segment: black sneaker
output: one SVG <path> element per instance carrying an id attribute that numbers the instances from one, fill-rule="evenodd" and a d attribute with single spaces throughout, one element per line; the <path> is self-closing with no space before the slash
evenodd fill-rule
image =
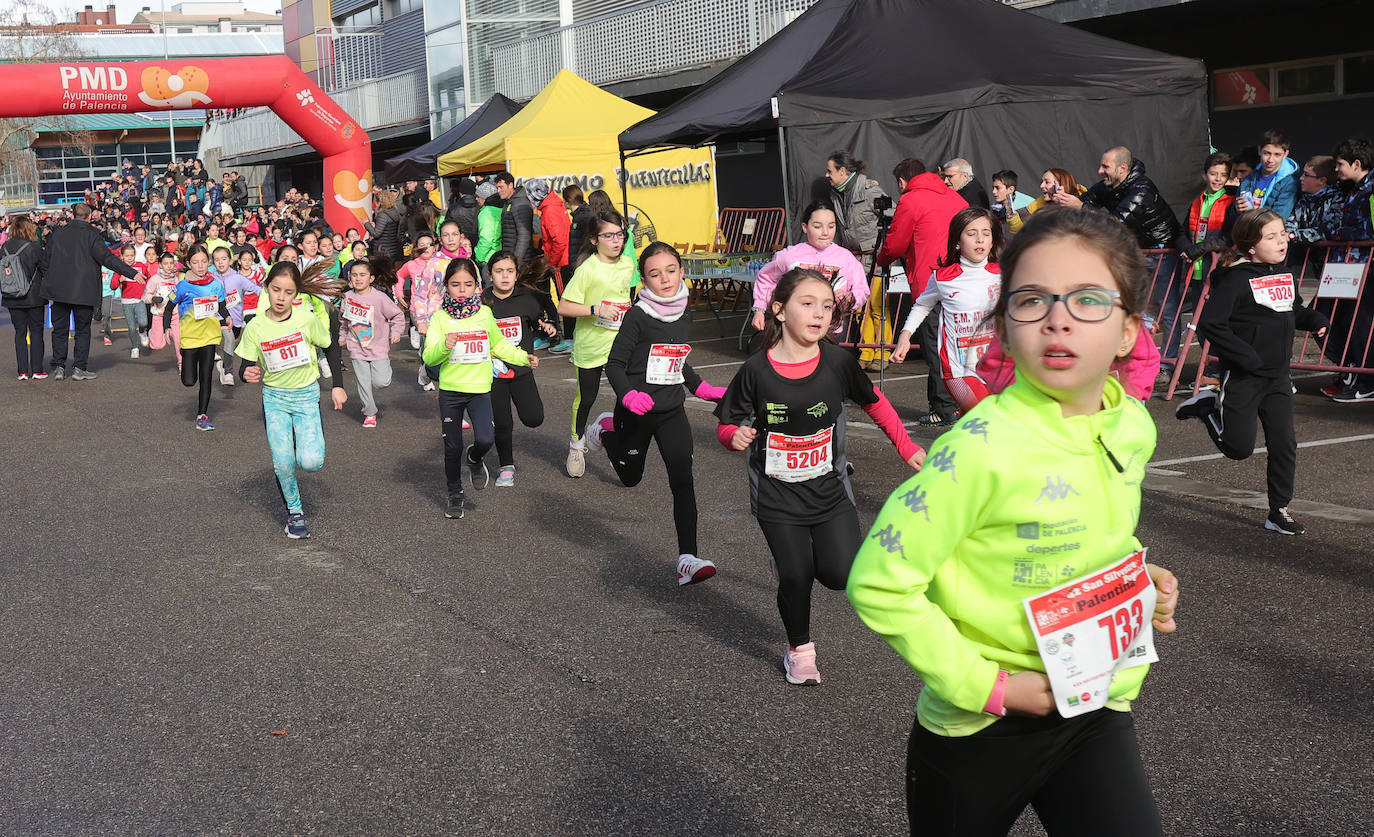
<path id="1" fill-rule="evenodd" d="M 445 517 L 449 519 L 463 519 L 464 509 L 465 495 L 462 491 L 449 494 L 447 505 L 445 511 Z"/>
<path id="2" fill-rule="evenodd" d="M 1357 383 L 1352 383 L 1345 388 L 1342 392 L 1333 397 L 1333 400 L 1338 403 L 1363 403 L 1374 402 L 1374 387 L 1361 386 Z"/>
<path id="3" fill-rule="evenodd" d="M 932 413 L 917 418 L 917 424 L 923 427 L 946 427 L 950 426 L 957 420 L 957 416 L 953 418 L 947 419 L 941 416 L 937 413 Z"/>
<path id="4" fill-rule="evenodd" d="M 71 380 L 77 381 L 82 380 L 92 380 L 97 379 L 98 375 L 97 374 L 80 368 L 75 368 L 70 375 Z"/>
<path id="5" fill-rule="evenodd" d="M 1176 411 L 1176 419 L 1181 420 L 1200 418 L 1207 413 L 1214 411 L 1217 397 L 1217 392 L 1210 390 L 1203 390 L 1180 404 Z"/>
<path id="6" fill-rule="evenodd" d="M 474 446 L 470 445 L 465 449 L 464 458 L 468 467 L 474 489 L 480 490 L 486 488 L 490 481 L 489 471 L 482 458 L 474 462 L 471 456 Z"/>
<path id="7" fill-rule="evenodd" d="M 1289 514 L 1287 507 L 1283 507 L 1270 512 L 1265 523 L 1265 528 L 1286 535 L 1299 535 L 1305 533 L 1305 528 Z"/>

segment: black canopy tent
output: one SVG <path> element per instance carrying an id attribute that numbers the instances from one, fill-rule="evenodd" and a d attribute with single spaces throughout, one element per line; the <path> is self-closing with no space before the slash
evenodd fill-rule
<path id="1" fill-rule="evenodd" d="M 498 92 L 466 118 L 434 139 L 405 154 L 389 158 L 385 162 L 386 183 L 395 184 L 410 180 L 421 180 L 437 177 L 437 157 L 462 146 L 487 134 L 504 123 L 521 110 L 521 106 Z"/>
<path id="2" fill-rule="evenodd" d="M 1130 147 L 1172 205 L 1183 207 L 1199 187 L 1198 171 L 1209 150 L 1205 70 L 1202 63 L 1126 44 L 1053 22 L 992 0 L 820 0 L 783 30 L 684 99 L 621 133 L 620 146 L 630 156 L 659 149 L 776 135 L 781 146 L 785 193 L 805 199 L 830 153 L 842 148 L 867 161 L 869 174 L 891 192 L 896 186 L 887 172 L 904 157 L 919 156 L 932 168 L 955 155 L 968 159 L 986 186 L 994 169 L 1015 169 L 1032 194 L 1044 168 L 1063 167 L 1092 183 L 1102 151 L 1117 144 Z"/>

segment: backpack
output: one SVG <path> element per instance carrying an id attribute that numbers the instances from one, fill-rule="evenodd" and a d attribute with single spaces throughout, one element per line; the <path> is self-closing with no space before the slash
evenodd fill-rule
<path id="1" fill-rule="evenodd" d="M 26 273 L 19 255 L 28 247 L 31 242 L 25 242 L 13 253 L 6 253 L 0 256 L 0 293 L 8 297 L 26 297 L 30 290 L 32 277 Z"/>

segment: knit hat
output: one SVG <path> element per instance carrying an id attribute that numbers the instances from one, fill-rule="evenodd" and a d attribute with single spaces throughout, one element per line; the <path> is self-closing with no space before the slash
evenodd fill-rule
<path id="1" fill-rule="evenodd" d="M 537 206 L 547 197 L 550 191 L 548 181 L 542 178 L 540 179 L 530 179 L 525 182 L 525 191 L 531 203 Z"/>
<path id="2" fill-rule="evenodd" d="M 497 191 L 494 182 L 488 180 L 477 185 L 475 193 L 478 198 L 487 200 L 496 195 Z"/>

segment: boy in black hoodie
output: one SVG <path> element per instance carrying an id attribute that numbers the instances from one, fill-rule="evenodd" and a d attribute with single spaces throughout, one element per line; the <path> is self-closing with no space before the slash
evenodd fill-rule
<path id="1" fill-rule="evenodd" d="M 1244 460 L 1254 452 L 1257 422 L 1264 429 L 1267 448 L 1267 479 L 1270 510 L 1264 528 L 1293 536 L 1306 531 L 1287 511 L 1294 492 L 1297 448 L 1293 423 L 1293 387 L 1290 374 L 1290 358 L 1296 328 L 1323 335 L 1329 323 L 1324 315 L 1304 305 L 1295 288 L 1293 273 L 1284 264 L 1289 240 L 1282 218 L 1273 211 L 1261 209 L 1244 212 L 1237 218 L 1232 234 L 1236 249 L 1225 266 L 1212 273 L 1212 291 L 1198 320 L 1198 332 L 1219 358 L 1222 371 L 1220 391 L 1205 390 L 1177 407 L 1177 419 L 1200 418 L 1220 452 L 1231 459 Z"/>

